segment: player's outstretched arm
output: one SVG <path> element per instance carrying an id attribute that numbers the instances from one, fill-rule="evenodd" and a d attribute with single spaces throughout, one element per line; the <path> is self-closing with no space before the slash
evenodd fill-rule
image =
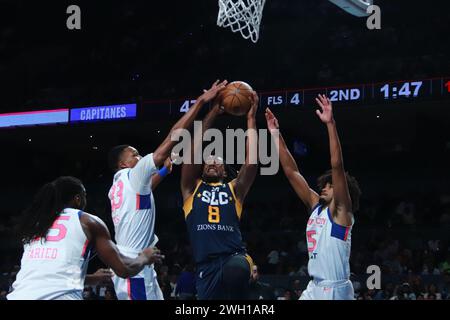
<path id="1" fill-rule="evenodd" d="M 236 196 L 241 203 L 243 202 L 255 179 L 257 173 L 258 153 L 258 138 L 256 124 L 256 119 L 255 119 L 259 101 L 258 95 L 253 90 L 251 99 L 252 103 L 251 107 L 247 115 L 247 130 L 248 134 L 246 146 L 246 157 L 245 162 L 240 169 L 237 178 L 231 182 L 235 191 Z"/>
<path id="2" fill-rule="evenodd" d="M 163 168 L 161 169 L 151 177 L 151 188 L 153 192 L 166 176 L 172 172 L 172 161 L 170 157 L 169 157 L 165 160 Z"/>
<path id="3" fill-rule="evenodd" d="M 202 156 L 202 139 L 204 132 L 210 128 L 213 124 L 218 115 L 222 114 L 223 111 L 220 105 L 220 100 L 216 98 L 213 103 L 212 109 L 208 113 L 205 117 L 202 122 L 202 132 L 195 132 L 191 145 L 190 164 L 183 163 L 182 167 L 181 178 L 181 188 L 183 200 L 185 200 L 193 193 L 195 188 L 197 184 L 198 179 L 200 179 L 201 173 L 202 164 L 194 164 L 194 154 L 198 153 Z"/>
<path id="4" fill-rule="evenodd" d="M 218 79 L 211 87 L 210 89 L 205 91 L 202 95 L 197 98 L 196 102 L 184 116 L 173 126 L 168 135 L 161 145 L 157 148 L 153 154 L 153 159 L 156 166 L 160 167 L 169 156 L 173 147 L 178 141 L 172 141 L 171 137 L 174 132 L 179 129 L 185 129 L 189 128 L 192 124 L 201 108 L 204 104 L 209 102 L 215 98 L 220 91 L 224 89 L 227 83 L 226 80 L 221 82 L 220 83 Z"/>
<path id="5" fill-rule="evenodd" d="M 342 152 L 335 121 L 333 115 L 331 102 L 325 95 L 320 95 L 316 100 L 322 111 L 316 110 L 316 113 L 322 122 L 326 124 L 329 137 L 331 161 L 334 204 L 334 208 L 330 207 L 332 211 L 335 222 L 344 226 L 350 226 L 352 223 L 352 205 L 344 168 Z"/>
<path id="6" fill-rule="evenodd" d="M 102 220 L 94 216 L 87 214 L 83 214 L 80 219 L 84 231 L 90 242 L 94 243 L 95 248 L 101 260 L 115 272 L 119 277 L 126 278 L 131 277 L 137 274 L 146 266 L 156 262 L 160 262 L 164 257 L 160 253 L 158 249 L 154 248 L 146 248 L 137 258 L 129 258 L 121 254 L 114 243 L 112 242 L 110 234 L 106 226 Z"/>
<path id="7" fill-rule="evenodd" d="M 158 170 L 158 169 L 170 155 L 172 148 L 178 141 L 172 141 L 171 136 L 179 129 L 186 129 L 190 127 L 199 111 L 204 104 L 214 99 L 219 92 L 224 89 L 227 82 L 225 81 L 219 83 L 218 79 L 209 90 L 205 90 L 203 94 L 197 98 L 196 102 L 184 116 L 173 126 L 168 135 L 159 147 L 152 154 L 148 154 L 139 161 L 134 168 L 129 171 L 129 179 L 132 187 L 138 194 L 148 194 L 151 190 L 152 177 Z"/>
<path id="8" fill-rule="evenodd" d="M 305 205 L 310 209 L 319 202 L 319 197 L 317 193 L 310 188 L 305 178 L 301 175 L 297 165 L 293 157 L 289 151 L 283 138 L 279 130 L 279 125 L 277 119 L 268 107 L 265 113 L 268 128 L 274 138 L 279 138 L 279 151 L 278 149 L 281 164 L 284 172 L 294 190 Z"/>

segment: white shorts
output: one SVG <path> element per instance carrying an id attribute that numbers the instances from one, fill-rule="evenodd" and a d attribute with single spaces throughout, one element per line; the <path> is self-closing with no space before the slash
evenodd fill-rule
<path id="1" fill-rule="evenodd" d="M 81 292 L 71 292 L 66 294 L 65 294 L 54 299 L 55 300 L 83 300 L 83 297 Z"/>
<path id="2" fill-rule="evenodd" d="M 159 286 L 156 273 L 153 266 L 146 266 L 139 274 L 133 277 L 124 279 L 119 277 L 116 275 L 113 276 L 113 281 L 116 294 L 118 300 L 164 300 L 162 292 Z"/>
<path id="3" fill-rule="evenodd" d="M 113 281 L 116 294 L 118 300 L 164 300 L 163 295 L 158 283 L 156 270 L 155 272 L 153 265 L 145 266 L 141 272 L 135 276 L 130 278 L 121 278 L 114 274 L 112 281 Z M 138 251 L 123 247 L 118 245 L 119 251 L 126 256 L 133 258 L 138 255 Z"/>
<path id="4" fill-rule="evenodd" d="M 352 283 L 350 280 L 336 281 L 323 281 L 319 282 L 311 280 L 299 299 L 300 300 L 354 300 L 354 291 Z"/>

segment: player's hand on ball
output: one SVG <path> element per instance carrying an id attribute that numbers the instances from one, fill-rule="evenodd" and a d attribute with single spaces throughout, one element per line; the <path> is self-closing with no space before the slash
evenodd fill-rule
<path id="1" fill-rule="evenodd" d="M 204 101 L 202 102 L 207 103 L 214 99 L 218 94 L 221 91 L 225 88 L 228 82 L 227 80 L 220 82 L 220 80 L 216 80 L 213 84 L 210 89 L 206 90 L 204 90 L 204 92 L 198 99 Z"/>
<path id="2" fill-rule="evenodd" d="M 319 94 L 317 99 L 316 97 L 316 101 L 319 105 L 322 111 L 316 110 L 316 113 L 319 117 L 322 122 L 326 123 L 330 123 L 334 121 L 332 110 L 332 104 L 330 100 L 324 95 Z"/>
<path id="3" fill-rule="evenodd" d="M 224 107 L 220 104 L 222 104 L 222 100 L 220 96 L 217 96 L 214 100 L 213 102 L 212 109 L 219 114 L 221 114 L 225 113 Z"/>
<path id="4" fill-rule="evenodd" d="M 259 102 L 259 98 L 256 92 L 252 90 L 250 98 L 251 102 L 251 107 L 247 115 L 247 118 L 255 118 Z"/>
<path id="5" fill-rule="evenodd" d="M 161 255 L 161 253 L 159 249 L 155 247 L 151 248 L 147 248 L 142 251 L 141 255 L 144 255 L 147 259 L 148 263 L 146 264 L 161 263 L 162 261 L 165 257 L 164 255 Z"/>
<path id="6" fill-rule="evenodd" d="M 268 130 L 271 132 L 275 130 L 279 129 L 279 124 L 277 119 L 268 107 L 267 109 L 266 107 L 265 114 Z"/>

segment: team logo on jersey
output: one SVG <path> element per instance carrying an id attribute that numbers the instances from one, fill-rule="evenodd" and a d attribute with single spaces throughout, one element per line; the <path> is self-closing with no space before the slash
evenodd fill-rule
<path id="1" fill-rule="evenodd" d="M 316 218 L 311 218 L 309 219 L 307 224 L 309 225 L 313 225 L 314 224 L 322 226 L 326 224 L 327 223 L 327 219 L 326 218 L 314 217 Z"/>
<path id="2" fill-rule="evenodd" d="M 213 191 L 204 190 L 201 195 L 201 201 L 213 206 L 224 205 L 228 204 L 230 200 L 230 198 L 227 192 L 221 191 L 220 191 L 219 187 L 215 187 L 211 190 Z"/>

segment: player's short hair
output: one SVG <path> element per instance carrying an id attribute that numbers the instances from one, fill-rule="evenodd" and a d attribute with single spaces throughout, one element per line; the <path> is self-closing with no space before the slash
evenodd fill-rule
<path id="1" fill-rule="evenodd" d="M 123 151 L 127 148 L 131 146 L 125 144 L 123 145 L 119 145 L 114 147 L 109 151 L 108 156 L 108 164 L 111 170 L 115 172 L 118 170 L 118 166 L 119 160 L 121 156 Z"/>
<path id="2" fill-rule="evenodd" d="M 345 172 L 348 187 L 352 203 L 352 212 L 356 212 L 359 208 L 360 197 L 362 193 L 358 182 L 355 177 L 351 176 L 348 172 Z M 317 183 L 319 190 L 323 189 L 327 183 L 333 184 L 332 183 L 332 170 L 328 170 L 317 179 Z"/>

